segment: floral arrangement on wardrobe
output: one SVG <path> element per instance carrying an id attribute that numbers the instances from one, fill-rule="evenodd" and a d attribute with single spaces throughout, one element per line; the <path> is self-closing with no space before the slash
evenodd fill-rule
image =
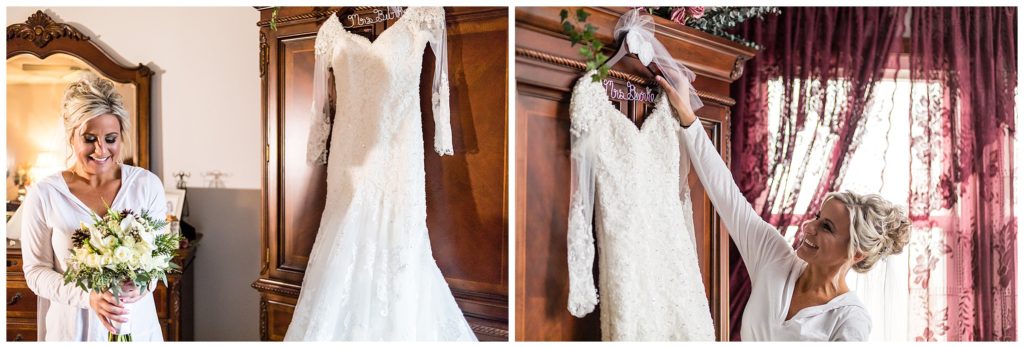
<path id="1" fill-rule="evenodd" d="M 781 13 L 778 7 L 697 7 L 635 7 L 653 15 L 665 18 L 677 23 L 705 32 L 725 38 L 751 48 L 760 49 L 760 45 L 734 34 L 728 32 L 728 30 L 743 22 L 752 18 L 761 18 L 767 14 L 777 14 Z M 594 81 L 599 81 L 607 78 L 609 67 L 602 64 L 609 57 L 600 52 L 604 46 L 594 35 L 598 27 L 585 21 L 591 15 L 582 8 L 578 8 L 572 13 L 567 9 L 561 9 L 560 15 L 563 32 L 569 37 L 572 46 L 581 45 L 579 52 L 585 58 L 587 70 L 597 70 L 593 77 Z"/>
<path id="2" fill-rule="evenodd" d="M 145 211 L 138 213 L 129 210 L 117 211 L 108 208 L 107 215 L 101 218 L 93 214 L 91 223 L 81 223 L 81 227 L 72 234 L 71 256 L 67 260 L 68 267 L 64 274 L 65 284 L 75 283 L 77 287 L 90 292 L 105 292 L 110 291 L 117 295 L 121 293 L 123 284 L 130 282 L 140 289 L 146 289 L 152 280 L 161 279 L 166 286 L 167 281 L 166 274 L 171 271 L 180 270 L 180 266 L 171 262 L 179 247 L 182 237 L 180 233 L 168 231 L 166 221 L 152 217 Z"/>
<path id="3" fill-rule="evenodd" d="M 761 45 L 727 31 L 737 25 L 753 18 L 759 19 L 768 14 L 777 14 L 781 13 L 778 7 L 728 7 L 724 6 L 712 7 L 693 6 L 689 7 L 636 7 L 653 15 L 665 18 L 677 23 L 711 34 L 725 38 L 750 48 L 761 49 Z"/>

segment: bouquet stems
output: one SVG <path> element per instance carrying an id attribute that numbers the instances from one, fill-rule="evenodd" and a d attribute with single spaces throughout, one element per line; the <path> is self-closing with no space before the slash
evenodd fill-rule
<path id="1" fill-rule="evenodd" d="M 132 339 L 131 334 L 128 334 L 120 335 L 108 332 L 108 342 L 132 342 Z"/>

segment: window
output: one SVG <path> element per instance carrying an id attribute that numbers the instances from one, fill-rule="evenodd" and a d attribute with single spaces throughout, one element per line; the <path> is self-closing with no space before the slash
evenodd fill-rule
<path id="1" fill-rule="evenodd" d="M 861 142 L 848 160 L 847 171 L 841 181 L 840 190 L 849 190 L 859 193 L 878 193 L 890 200 L 906 206 L 909 198 L 911 163 L 910 139 L 912 130 L 911 123 L 912 83 L 908 78 L 883 79 L 874 88 L 874 98 L 868 107 Z M 914 312 L 910 305 L 914 301 L 910 286 L 911 245 L 902 252 L 878 263 L 870 272 L 863 274 L 851 271 L 846 283 L 868 307 L 873 320 L 871 340 L 898 341 L 912 340 L 908 325 Z M 799 167 L 806 160 L 807 166 L 801 179 L 798 173 L 790 173 L 788 179 L 803 188 L 796 197 L 795 212 L 802 214 L 806 211 L 826 164 L 835 138 L 826 126 L 833 116 L 809 112 L 805 125 L 797 134 L 791 163 Z M 780 79 L 769 83 L 769 114 L 768 125 L 770 139 L 778 139 L 785 89 Z M 801 93 L 820 90 L 827 95 L 824 111 L 835 110 L 834 100 L 845 100 L 843 80 L 830 81 L 823 90 L 818 82 L 805 87 L 797 85 L 795 89 Z M 783 227 L 786 239 L 792 244 L 799 224 L 807 219 L 802 215 L 796 215 L 794 225 Z M 945 261 L 941 261 L 932 272 L 931 284 L 943 284 L 945 272 Z M 777 151 L 788 151 L 769 140 L 769 159 Z M 919 82 L 915 87 L 916 91 L 926 90 L 929 86 Z M 930 306 L 944 307 L 944 304 L 930 303 Z M 818 110 L 817 105 L 811 105 L 810 110 Z M 932 216 L 944 216 L 940 211 Z M 942 232 L 929 234 L 942 236 Z M 779 213 L 777 206 L 772 213 Z"/>

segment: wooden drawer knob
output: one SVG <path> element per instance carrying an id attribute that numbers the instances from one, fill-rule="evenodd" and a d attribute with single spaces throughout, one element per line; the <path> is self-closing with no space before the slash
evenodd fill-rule
<path id="1" fill-rule="evenodd" d="M 16 292 L 7 302 L 7 306 L 11 306 L 17 303 L 22 297 L 22 296 L 21 292 Z"/>

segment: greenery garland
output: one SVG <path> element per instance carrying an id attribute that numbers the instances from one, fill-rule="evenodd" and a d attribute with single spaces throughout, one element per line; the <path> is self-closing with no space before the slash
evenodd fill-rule
<path id="1" fill-rule="evenodd" d="M 778 7 L 655 7 L 643 8 L 653 15 L 665 18 L 707 33 L 725 38 L 750 48 L 761 49 L 761 45 L 729 32 L 729 30 L 744 22 L 753 18 L 761 19 L 768 14 L 777 14 L 782 13 Z"/>
<path id="2" fill-rule="evenodd" d="M 575 11 L 575 16 L 570 20 L 570 12 L 566 9 L 562 9 L 560 13 L 562 27 L 565 34 L 569 36 L 571 45 L 582 44 L 579 50 L 580 54 L 585 58 L 588 71 L 593 70 L 598 71 L 592 77 L 594 82 L 599 82 L 608 76 L 609 67 L 602 65 L 609 57 L 600 52 L 605 45 L 593 36 L 598 28 L 585 21 L 591 15 L 581 8 Z M 577 29 L 577 25 L 583 26 L 582 30 Z"/>

